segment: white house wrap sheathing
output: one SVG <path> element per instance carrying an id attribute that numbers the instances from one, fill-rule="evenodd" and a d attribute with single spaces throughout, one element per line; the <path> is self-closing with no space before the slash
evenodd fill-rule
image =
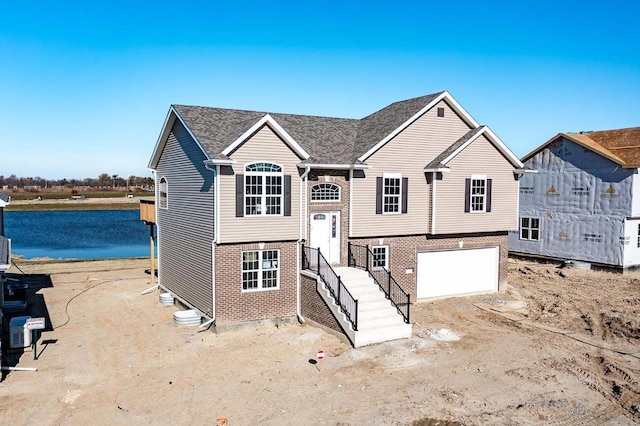
<path id="1" fill-rule="evenodd" d="M 633 181 L 638 169 L 626 169 L 594 152 L 562 137 L 526 161 L 525 167 L 537 170 L 538 174 L 525 174 L 520 180 L 519 211 L 521 227 L 523 218 L 539 218 L 539 241 L 521 239 L 521 230 L 509 234 L 509 251 L 565 259 L 580 260 L 617 266 L 629 266 L 631 261 L 640 264 L 640 250 L 638 246 L 638 221 L 633 218 L 632 199 Z"/>

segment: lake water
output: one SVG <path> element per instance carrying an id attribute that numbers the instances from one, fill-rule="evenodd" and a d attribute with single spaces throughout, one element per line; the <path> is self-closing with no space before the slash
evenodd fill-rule
<path id="1" fill-rule="evenodd" d="M 97 259 L 138 257 L 149 256 L 150 249 L 149 238 L 149 227 L 139 220 L 139 210 L 101 210 L 97 211 L 29 211 L 5 212 L 5 236 L 12 241 L 12 254 L 23 256 L 27 259 L 45 257 L 56 259 Z"/>

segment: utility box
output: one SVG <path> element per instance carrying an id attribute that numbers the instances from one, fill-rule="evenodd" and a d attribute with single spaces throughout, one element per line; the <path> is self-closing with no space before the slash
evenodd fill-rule
<path id="1" fill-rule="evenodd" d="M 9 325 L 9 345 L 10 349 L 21 349 L 30 348 L 32 343 L 31 340 L 31 331 L 27 329 L 26 324 L 27 320 L 31 318 L 30 316 L 19 316 L 11 319 Z"/>

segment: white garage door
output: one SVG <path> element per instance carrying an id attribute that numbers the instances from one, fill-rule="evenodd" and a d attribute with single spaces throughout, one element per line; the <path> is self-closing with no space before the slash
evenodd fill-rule
<path id="1" fill-rule="evenodd" d="M 418 299 L 425 298 L 458 295 L 475 292 L 498 291 L 498 272 L 499 250 L 498 246 L 493 248 L 467 249 L 423 252 L 418 253 L 417 290 Z"/>

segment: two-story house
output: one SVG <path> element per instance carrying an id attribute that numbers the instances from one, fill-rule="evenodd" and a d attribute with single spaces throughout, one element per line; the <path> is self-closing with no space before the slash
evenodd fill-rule
<path id="1" fill-rule="evenodd" d="M 518 178 L 523 168 L 519 160 L 488 127 L 479 125 L 447 91 L 397 102 L 360 120 L 177 105 L 171 105 L 149 165 L 156 178 L 159 272 L 159 284 L 186 305 L 196 308 L 220 329 L 242 323 L 286 318 L 309 319 L 346 334 L 355 346 L 410 335 L 410 304 L 420 299 L 500 290 L 506 281 L 507 233 L 517 227 Z"/>
<path id="2" fill-rule="evenodd" d="M 527 168 L 537 172 L 533 174 L 527 173 L 520 181 L 520 228 L 510 234 L 510 249 L 512 253 L 561 260 L 581 261 L 623 270 L 634 269 L 640 265 L 640 127 L 613 130 L 558 134 L 525 156 L 523 160 Z"/>

